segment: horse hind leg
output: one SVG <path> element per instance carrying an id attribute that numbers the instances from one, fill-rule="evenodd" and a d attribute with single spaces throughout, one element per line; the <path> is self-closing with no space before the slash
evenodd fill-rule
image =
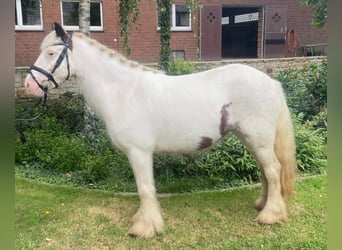
<path id="1" fill-rule="evenodd" d="M 260 211 L 256 219 L 257 222 L 261 224 L 269 224 L 280 223 L 287 220 L 287 215 L 286 206 L 281 193 L 281 166 L 279 162 L 274 153 L 273 146 L 274 145 L 270 146 L 266 148 L 261 148 L 254 150 L 255 157 L 262 170 L 263 180 L 263 186 L 260 197 L 256 202 L 256 206 Z"/>
<path id="2" fill-rule="evenodd" d="M 286 206 L 281 193 L 281 166 L 274 152 L 274 131 L 271 129 L 267 129 L 256 131 L 255 127 L 248 126 L 244 127 L 240 124 L 239 130 L 235 131 L 235 133 L 244 143 L 247 148 L 256 160 L 261 171 L 262 186 L 260 195 L 255 204 L 255 208 L 260 212 L 255 220 L 261 224 L 270 224 L 279 223 L 286 220 L 287 218 Z"/>
<path id="3" fill-rule="evenodd" d="M 254 206 L 257 211 L 261 211 L 264 207 L 267 199 L 267 183 L 266 178 L 264 172 L 262 168 L 260 168 L 261 172 L 261 184 L 262 182 L 261 190 L 259 198 L 255 201 L 255 205 Z"/>
<path id="4" fill-rule="evenodd" d="M 134 172 L 140 200 L 140 206 L 137 212 L 132 219 L 132 225 L 128 232 L 129 235 L 131 236 L 143 238 L 151 238 L 157 234 L 163 232 L 163 219 L 161 215 L 159 203 L 156 197 L 156 193 L 154 183 L 153 174 L 153 170 L 152 153 L 146 152 L 139 150 L 130 150 L 127 155 Z"/>

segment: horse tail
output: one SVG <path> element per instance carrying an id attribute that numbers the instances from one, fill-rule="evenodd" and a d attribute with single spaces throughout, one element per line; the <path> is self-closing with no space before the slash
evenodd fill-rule
<path id="1" fill-rule="evenodd" d="M 281 193 L 284 200 L 286 200 L 292 195 L 294 191 L 296 166 L 296 148 L 294 132 L 293 125 L 291 117 L 286 101 L 285 96 L 280 83 L 277 82 L 280 95 L 281 103 L 281 110 L 280 115 L 278 119 L 276 130 L 275 143 L 274 149 L 276 156 L 278 160 L 281 165 L 280 182 L 281 180 Z"/>

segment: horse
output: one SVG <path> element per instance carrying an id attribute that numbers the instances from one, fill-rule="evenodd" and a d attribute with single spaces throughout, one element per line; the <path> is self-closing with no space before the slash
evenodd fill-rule
<path id="1" fill-rule="evenodd" d="M 128 59 L 120 53 L 105 46 L 93 39 L 78 32 L 68 33 L 56 22 L 53 29 L 41 42 L 41 53 L 30 69 L 24 83 L 27 93 L 39 96 L 46 94 L 51 82 L 57 87 L 72 75 L 76 76 L 80 83 L 80 88 L 85 99 L 90 106 L 103 120 L 112 144 L 125 153 L 133 170 L 141 205 L 132 219 L 132 223 L 128 231 L 128 235 L 143 238 L 151 238 L 163 232 L 164 224 L 159 203 L 157 199 L 153 173 L 153 152 L 190 152 L 210 147 L 232 132 L 242 141 L 257 163 L 260 169 L 262 182 L 260 195 L 254 204 L 258 214 L 255 221 L 267 225 L 284 222 L 288 219 L 286 203 L 294 191 L 296 160 L 295 152 L 296 148 L 292 121 L 281 84 L 264 73 L 254 68 L 241 64 L 230 64 L 201 72 L 179 76 L 171 76 Z"/>

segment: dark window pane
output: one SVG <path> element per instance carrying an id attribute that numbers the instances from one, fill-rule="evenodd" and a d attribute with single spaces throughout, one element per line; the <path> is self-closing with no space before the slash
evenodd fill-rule
<path id="1" fill-rule="evenodd" d="M 176 26 L 189 26 L 189 10 L 187 6 L 183 5 L 176 5 Z"/>
<path id="2" fill-rule="evenodd" d="M 17 10 L 15 6 L 15 25 L 18 25 L 17 14 Z"/>
<path id="3" fill-rule="evenodd" d="M 101 26 L 101 12 L 100 3 L 91 3 L 90 6 L 90 25 L 93 26 Z"/>
<path id="4" fill-rule="evenodd" d="M 21 1 L 22 9 L 22 17 L 23 25 L 41 25 L 40 10 L 40 5 L 39 0 L 23 0 Z"/>
<path id="5" fill-rule="evenodd" d="M 63 24 L 67 26 L 78 26 L 79 24 L 79 3 L 77 2 L 64 2 L 62 3 L 63 19 Z"/>
<path id="6" fill-rule="evenodd" d="M 79 24 L 79 2 L 63 2 L 62 4 L 64 25 L 69 26 L 78 26 Z M 101 26 L 101 12 L 100 3 L 91 3 L 90 6 L 90 26 Z"/>

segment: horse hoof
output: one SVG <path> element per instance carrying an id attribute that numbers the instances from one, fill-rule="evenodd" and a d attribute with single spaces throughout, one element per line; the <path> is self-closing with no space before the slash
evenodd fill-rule
<path id="1" fill-rule="evenodd" d="M 141 213 L 141 210 L 139 210 L 132 220 L 132 225 L 128 232 L 128 233 L 131 237 L 146 238 L 151 238 L 160 233 L 162 233 L 163 229 L 163 220 L 160 214 L 158 217 L 155 213 L 154 217 L 146 217 L 146 214 Z"/>
<path id="2" fill-rule="evenodd" d="M 255 220 L 257 222 L 260 224 L 265 225 L 271 225 L 279 223 L 280 224 L 286 221 L 287 219 L 287 217 L 286 212 L 278 212 L 280 213 L 271 212 L 261 211 Z"/>
<path id="3" fill-rule="evenodd" d="M 152 225 L 147 225 L 143 223 L 139 222 L 135 222 L 131 227 L 128 232 L 128 235 L 132 237 L 141 238 L 147 239 L 152 238 L 162 231 L 162 229 L 160 232 L 156 231 Z"/>

